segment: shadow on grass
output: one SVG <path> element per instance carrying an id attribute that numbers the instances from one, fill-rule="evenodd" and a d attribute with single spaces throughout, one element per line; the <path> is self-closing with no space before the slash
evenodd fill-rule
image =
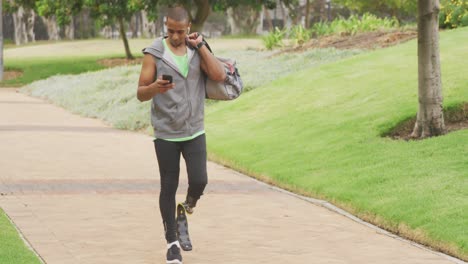
<path id="1" fill-rule="evenodd" d="M 444 109 L 444 118 L 446 129 L 447 134 L 451 132 L 468 128 L 468 101 L 460 104 L 453 106 L 448 107 Z M 411 117 L 405 119 L 400 122 L 395 126 L 389 130 L 381 134 L 382 137 L 389 137 L 396 140 L 417 140 L 410 137 L 414 127 L 416 121 L 416 117 Z"/>

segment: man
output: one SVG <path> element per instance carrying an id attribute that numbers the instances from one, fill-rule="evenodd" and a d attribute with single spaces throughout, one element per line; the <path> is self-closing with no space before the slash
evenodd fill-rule
<path id="1" fill-rule="evenodd" d="M 223 82 L 226 76 L 222 64 L 209 52 L 201 35 L 189 32 L 191 25 L 187 11 L 181 7 L 175 7 L 168 10 L 166 24 L 168 36 L 164 38 L 159 38 L 149 47 L 144 49 L 144 57 L 137 92 L 137 98 L 141 101 L 146 101 L 152 99 L 151 119 L 155 134 L 154 145 L 159 166 L 161 186 L 159 201 L 167 243 L 167 263 L 183 263 L 176 228 L 175 210 L 176 206 L 176 195 L 179 179 L 179 168 L 180 154 L 184 157 L 187 169 L 189 184 L 186 200 L 183 204 L 187 213 L 191 214 L 207 183 L 206 150 L 204 123 L 205 74 L 212 80 Z M 164 80 L 161 75 L 172 75 L 172 81 Z"/>

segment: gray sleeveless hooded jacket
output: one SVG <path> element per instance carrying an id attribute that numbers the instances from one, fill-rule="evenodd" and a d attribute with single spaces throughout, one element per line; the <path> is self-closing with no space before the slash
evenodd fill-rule
<path id="1" fill-rule="evenodd" d="M 152 100 L 151 113 L 151 121 L 155 133 L 155 137 L 163 139 L 169 139 L 189 137 L 196 133 L 204 130 L 204 113 L 205 91 L 205 76 L 200 67 L 200 63 L 201 59 L 198 53 L 188 45 L 187 51 L 189 66 L 189 70 L 186 79 L 179 70 L 169 51 L 165 50 L 163 43 L 163 38 L 157 38 L 150 47 L 143 49 L 143 54 L 150 54 L 154 57 L 158 76 L 165 74 L 173 76 L 173 81 L 175 88 L 170 90 L 165 93 L 155 95 Z"/>

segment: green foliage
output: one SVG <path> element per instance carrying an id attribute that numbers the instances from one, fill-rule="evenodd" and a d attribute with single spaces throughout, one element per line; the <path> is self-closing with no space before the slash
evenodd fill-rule
<path id="1" fill-rule="evenodd" d="M 311 37 L 311 32 L 306 29 L 302 26 L 302 23 L 291 28 L 291 32 L 290 37 L 291 38 L 294 40 L 295 45 L 300 46 L 301 46 L 307 42 Z"/>
<path id="2" fill-rule="evenodd" d="M 158 3 L 162 2 L 160 1 L 162 0 L 131 0 L 129 4 L 131 9 L 134 10 L 144 10 L 146 13 L 148 17 L 149 21 L 155 21 L 158 17 L 159 7 Z"/>
<path id="3" fill-rule="evenodd" d="M 35 4 L 36 8 L 40 16 L 48 17 L 55 16 L 58 25 L 63 26 L 69 24 L 72 16 L 78 14 L 81 10 L 83 6 L 83 0 L 37 0 Z"/>
<path id="4" fill-rule="evenodd" d="M 382 16 L 393 16 L 399 19 L 406 17 L 412 17 L 416 18 L 417 12 L 417 1 L 413 0 L 371 0 L 373 1 L 365 0 L 333 0 L 332 3 L 344 6 L 360 14 L 367 13 L 379 14 Z"/>
<path id="5" fill-rule="evenodd" d="M 278 27 L 275 27 L 274 31 L 271 32 L 262 38 L 263 41 L 265 46 L 268 50 L 271 50 L 276 47 L 282 47 L 283 45 L 283 39 L 285 35 L 286 32 L 284 30 L 280 30 Z"/>
<path id="6" fill-rule="evenodd" d="M 441 28 L 454 28 L 468 26 L 468 2 L 463 0 L 441 0 L 441 8 L 439 18 L 439 24 Z"/>
<path id="7" fill-rule="evenodd" d="M 268 9 L 272 9 L 276 8 L 276 1 L 274 0 L 211 0 L 210 3 L 212 6 L 213 10 L 218 11 L 225 11 L 227 8 L 232 7 L 234 8 L 240 6 L 248 6 L 258 10 L 261 10 L 262 6 L 264 6 L 268 8 Z"/>
<path id="8" fill-rule="evenodd" d="M 92 17 L 99 20 L 103 22 L 104 25 L 115 23 L 118 18 L 124 18 L 124 20 L 129 20 L 134 13 L 139 10 L 139 6 L 135 4 L 132 0 L 84 0 L 85 6 L 89 8 Z"/>
<path id="9" fill-rule="evenodd" d="M 361 17 L 354 15 L 350 16 L 348 19 L 340 18 L 334 20 L 329 24 L 322 22 L 314 24 L 311 29 L 312 33 L 316 36 L 320 36 L 334 34 L 338 34 L 353 35 L 357 33 L 364 32 L 369 32 L 379 30 L 386 30 L 395 28 L 399 26 L 399 21 L 395 18 L 390 19 L 388 18 L 379 18 L 372 14 L 366 13 Z"/>
<path id="10" fill-rule="evenodd" d="M 5 13 L 12 13 L 16 12 L 19 7 L 22 6 L 23 8 L 30 9 L 34 9 L 35 7 L 35 0 L 6 0 L 2 1 L 2 7 Z"/>
<path id="11" fill-rule="evenodd" d="M 355 34 L 359 32 L 368 32 L 377 30 L 390 29 L 394 28 L 399 26 L 398 20 L 394 19 L 384 18 L 383 19 L 369 13 L 365 13 L 362 17 L 360 17 L 353 15 L 348 20 L 340 19 L 336 20 L 332 22 L 332 28 L 336 28 L 335 32 L 342 33 L 346 33 Z"/>
<path id="12" fill-rule="evenodd" d="M 313 24 L 310 30 L 313 36 L 314 35 L 316 37 L 324 36 L 325 35 L 329 35 L 333 33 L 334 33 L 329 23 L 321 21 L 322 22 L 320 22 Z"/>
<path id="13" fill-rule="evenodd" d="M 379 18 L 373 14 L 365 13 L 360 17 L 356 15 L 352 15 L 347 19 L 341 17 L 332 21 L 331 23 L 323 22 L 319 22 L 312 25 L 311 29 L 307 30 L 301 25 L 295 26 L 288 30 L 280 30 L 277 28 L 264 37 L 263 40 L 265 47 L 269 50 L 278 47 L 283 47 L 283 39 L 286 34 L 293 40 L 295 45 L 301 46 L 313 36 L 318 37 L 326 35 L 340 34 L 341 35 L 353 35 L 362 32 L 368 32 L 380 30 L 387 30 L 399 27 L 399 21 L 395 18 Z"/>

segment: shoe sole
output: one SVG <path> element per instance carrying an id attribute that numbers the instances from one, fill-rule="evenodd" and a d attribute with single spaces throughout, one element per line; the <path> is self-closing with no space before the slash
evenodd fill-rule
<path id="1" fill-rule="evenodd" d="M 166 264 L 182 264 L 182 261 L 176 260 L 172 260 L 170 261 L 166 261 Z"/>

